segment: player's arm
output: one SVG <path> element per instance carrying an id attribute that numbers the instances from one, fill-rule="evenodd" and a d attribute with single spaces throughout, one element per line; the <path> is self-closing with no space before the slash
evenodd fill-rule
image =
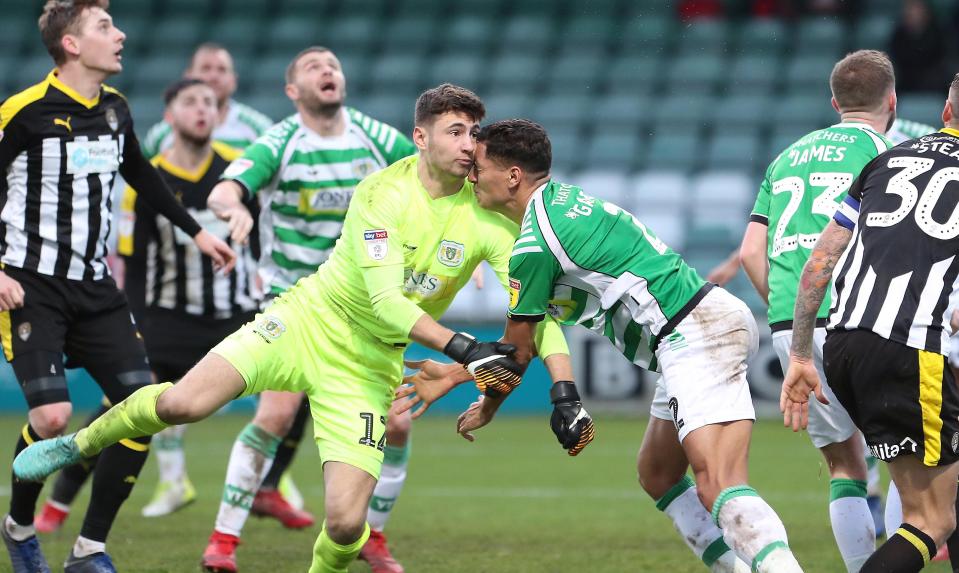
<path id="1" fill-rule="evenodd" d="M 212 259 L 216 267 L 226 273 L 231 271 L 236 262 L 236 254 L 226 243 L 203 229 L 177 200 L 156 169 L 142 154 L 139 143 L 131 126 L 125 134 L 125 141 L 120 171 L 126 182 L 136 189 L 140 198 L 148 202 L 156 212 L 170 220 L 173 224 L 192 237 L 199 250 Z"/>
<path id="2" fill-rule="evenodd" d="M 829 403 L 822 392 L 821 384 L 812 356 L 812 347 L 816 316 L 831 282 L 833 271 L 851 239 L 857 221 L 862 193 L 862 181 L 867 172 L 865 168 L 853 185 L 831 221 L 823 231 L 801 273 L 794 311 L 792 341 L 789 366 L 783 385 L 780 401 L 780 407 L 784 414 L 784 425 L 792 427 L 794 431 L 805 428 L 808 421 L 808 402 L 810 392 L 814 392 L 820 402 Z"/>
<path id="3" fill-rule="evenodd" d="M 253 215 L 246 204 L 262 189 L 275 179 L 281 167 L 281 156 L 285 147 L 278 147 L 277 142 L 287 142 L 282 136 L 290 131 L 290 127 L 284 124 L 279 124 L 266 134 L 245 149 L 241 156 L 233 159 L 222 175 L 221 180 L 211 191 L 207 200 L 207 206 L 218 218 L 228 222 L 231 238 L 234 242 L 245 244 L 254 225 Z"/>
<path id="4" fill-rule="evenodd" d="M 739 271 L 740 263 L 740 254 L 739 250 L 734 250 L 730 255 L 708 273 L 706 279 L 710 282 L 723 286 L 733 279 Z"/>
<path id="5" fill-rule="evenodd" d="M 767 255 L 767 239 L 771 190 L 770 175 L 771 165 L 767 170 L 752 210 L 739 252 L 739 259 L 748 278 L 763 300 L 768 304 L 768 297 L 769 293 L 768 280 L 769 265 Z"/>
<path id="6" fill-rule="evenodd" d="M 16 157 L 27 148 L 27 130 L 21 118 L 18 118 L 8 106 L 0 106 L 0 175 L 0 196 L 5 202 L 7 194 L 7 183 L 5 174 Z M 20 283 L 0 270 L 0 311 L 9 311 L 23 306 L 25 293 Z"/>

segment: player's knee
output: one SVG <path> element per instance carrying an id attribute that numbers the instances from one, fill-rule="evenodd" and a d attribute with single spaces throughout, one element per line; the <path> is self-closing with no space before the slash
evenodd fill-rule
<path id="1" fill-rule="evenodd" d="M 45 439 L 61 435 L 66 431 L 69 421 L 72 409 L 69 403 L 57 403 L 37 407 L 32 409 L 29 414 L 29 422 L 36 434 Z"/>
<path id="2" fill-rule="evenodd" d="M 364 531 L 366 523 L 366 516 L 365 511 L 355 515 L 355 512 L 341 512 L 337 511 L 326 514 L 325 525 L 329 537 L 335 542 L 342 545 L 348 545 L 353 543 L 361 537 Z"/>
<path id="3" fill-rule="evenodd" d="M 652 499 L 657 500 L 666 495 L 666 493 L 682 479 L 685 474 L 685 469 L 682 471 L 674 471 L 669 468 L 650 463 L 645 463 L 641 457 L 637 467 L 638 479 L 640 484 L 643 489 Z"/>
<path id="4" fill-rule="evenodd" d="M 276 436 L 284 436 L 290 431 L 299 406 L 289 408 L 279 408 L 275 407 L 265 408 L 259 408 L 254 416 L 253 423 L 260 428 Z"/>
<path id="5" fill-rule="evenodd" d="M 866 481 L 868 470 L 862 448 L 859 441 L 859 433 L 845 442 L 830 444 L 820 449 L 829 469 L 830 477 L 860 480 Z"/>
<path id="6" fill-rule="evenodd" d="M 183 424 L 195 422 L 203 419 L 210 413 L 205 411 L 202 405 L 188 396 L 182 396 L 171 389 L 160 394 L 156 403 L 156 412 L 160 419 L 169 424 Z"/>
<path id="7" fill-rule="evenodd" d="M 412 420 L 410 412 L 408 411 L 401 414 L 395 414 L 391 412 L 387 419 L 386 430 L 386 441 L 389 445 L 396 446 L 400 446 L 405 445 L 409 437 L 412 426 Z"/>

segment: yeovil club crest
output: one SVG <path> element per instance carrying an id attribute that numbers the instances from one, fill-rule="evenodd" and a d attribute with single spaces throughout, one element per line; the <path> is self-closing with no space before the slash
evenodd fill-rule
<path id="1" fill-rule="evenodd" d="M 117 113 L 115 108 L 110 107 L 105 112 L 105 118 L 108 125 L 112 131 L 116 132 L 119 126 L 119 123 Z"/>
<path id="2" fill-rule="evenodd" d="M 458 267 L 463 263 L 465 252 L 465 245 L 456 242 L 444 240 L 440 244 L 437 255 L 438 261 L 444 265 L 450 267 Z"/>

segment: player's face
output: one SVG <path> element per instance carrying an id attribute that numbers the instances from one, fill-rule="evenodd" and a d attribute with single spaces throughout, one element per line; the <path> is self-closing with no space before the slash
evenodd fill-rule
<path id="1" fill-rule="evenodd" d="M 444 172 L 452 176 L 464 178 L 469 174 L 473 164 L 473 158 L 476 147 L 475 137 L 480 125 L 465 114 L 456 112 L 446 112 L 435 119 L 430 127 L 425 128 L 425 148 L 421 152 L 421 157 L 426 159 L 431 168 Z"/>
<path id="2" fill-rule="evenodd" d="M 509 178 L 509 171 L 498 163 L 489 159 L 486 154 L 486 144 L 477 142 L 473 166 L 469 173 L 468 178 L 474 185 L 474 193 L 480 206 L 485 209 L 493 209 L 506 203 L 510 198 L 508 182 Z"/>
<path id="3" fill-rule="evenodd" d="M 168 107 L 168 119 L 174 131 L 178 133 L 184 138 L 201 145 L 207 143 L 210 139 L 217 120 L 218 106 L 216 95 L 211 87 L 202 84 L 188 87 L 180 91 Z"/>
<path id="4" fill-rule="evenodd" d="M 186 74 L 189 77 L 201 80 L 210 86 L 214 91 L 218 100 L 221 104 L 226 102 L 236 91 L 237 79 L 231 55 L 226 50 L 218 49 L 207 50 L 203 49 L 196 54 Z"/>
<path id="5" fill-rule="evenodd" d="M 328 52 L 312 52 L 300 57 L 295 66 L 295 75 L 293 83 L 296 89 L 294 101 L 316 113 L 335 112 L 342 106 L 346 96 L 346 81 L 339 61 L 333 53 Z"/>
<path id="6" fill-rule="evenodd" d="M 78 34 L 73 36 L 80 61 L 84 67 L 111 75 L 120 72 L 122 68 L 122 51 L 125 34 L 115 26 L 109 14 L 101 8 L 93 7 L 85 10 L 82 17 Z"/>

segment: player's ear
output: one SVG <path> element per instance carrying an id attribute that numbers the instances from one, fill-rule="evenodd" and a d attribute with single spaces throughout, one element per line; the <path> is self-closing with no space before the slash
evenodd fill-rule
<path id="1" fill-rule="evenodd" d="M 508 171 L 508 183 L 511 188 L 518 186 L 522 180 L 524 176 L 522 169 L 518 166 L 511 166 Z"/>
<path id="2" fill-rule="evenodd" d="M 831 105 L 834 110 L 841 115 L 842 113 L 837 101 L 835 97 L 831 97 Z"/>
<path id="3" fill-rule="evenodd" d="M 80 51 L 77 39 L 77 37 L 71 34 L 65 34 L 60 40 L 62 48 L 66 54 L 74 56 L 78 56 Z"/>
<path id="4" fill-rule="evenodd" d="M 295 102 L 299 96 L 299 92 L 296 86 L 291 83 L 286 84 L 284 89 L 285 93 L 289 99 Z"/>
<path id="5" fill-rule="evenodd" d="M 941 118 L 944 125 L 949 125 L 952 121 L 954 116 L 954 112 L 951 101 L 947 99 L 943 109 Z"/>
<path id="6" fill-rule="evenodd" d="M 891 91 L 888 98 L 888 111 L 894 112 L 897 108 L 897 96 L 895 91 Z"/>
<path id="7" fill-rule="evenodd" d="M 428 140 L 428 136 L 424 127 L 420 126 L 415 126 L 413 130 L 412 136 L 412 140 L 414 144 L 420 151 L 424 151 L 426 149 Z"/>

